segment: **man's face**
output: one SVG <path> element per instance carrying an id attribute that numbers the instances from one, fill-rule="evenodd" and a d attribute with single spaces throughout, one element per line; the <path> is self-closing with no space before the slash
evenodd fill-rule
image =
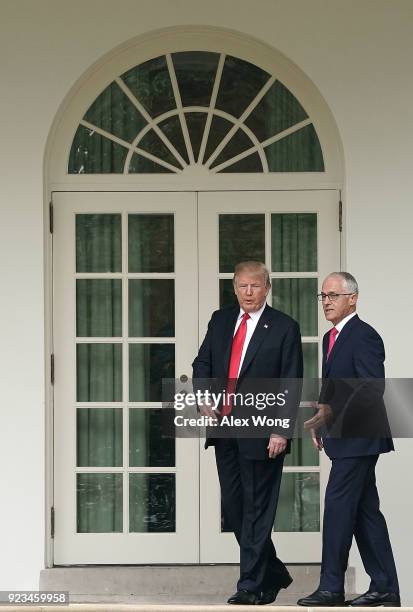
<path id="1" fill-rule="evenodd" d="M 235 276 L 234 290 L 241 308 L 248 313 L 258 311 L 264 303 L 269 290 L 269 288 L 265 286 L 265 279 L 263 274 L 244 271 Z"/>
<path id="2" fill-rule="evenodd" d="M 339 295 L 334 301 L 328 298 L 323 300 L 323 308 L 326 319 L 335 325 L 347 316 L 356 310 L 356 306 L 358 295 L 356 294 L 352 294 L 350 295 Z M 321 291 L 324 294 L 346 294 L 350 293 L 346 286 L 345 280 L 340 277 L 332 276 L 333 277 L 328 277 L 324 280 Z"/>

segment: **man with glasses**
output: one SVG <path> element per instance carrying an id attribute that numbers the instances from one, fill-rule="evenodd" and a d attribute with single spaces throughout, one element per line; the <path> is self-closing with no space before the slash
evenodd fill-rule
<path id="1" fill-rule="evenodd" d="M 323 448 L 332 462 L 325 498 L 322 561 L 319 587 L 314 593 L 299 600 L 298 605 L 311 607 L 348 605 L 353 607 L 380 606 L 400 606 L 398 579 L 385 519 L 380 511 L 375 476 L 375 467 L 380 454 L 394 450 L 382 396 L 384 388 L 384 347 L 381 337 L 371 326 L 361 320 L 356 313 L 358 286 L 354 276 L 345 272 L 334 272 L 325 279 L 319 297 L 327 320 L 333 324 L 333 328 L 323 337 L 323 381 L 316 415 L 304 424 L 311 429 L 314 446 L 319 450 Z M 344 577 L 354 534 L 365 569 L 371 579 L 369 591 L 349 601 L 344 602 Z"/>
<path id="2" fill-rule="evenodd" d="M 261 262 L 247 261 L 238 264 L 235 268 L 233 283 L 238 305 L 221 309 L 213 313 L 205 338 L 193 363 L 193 378 L 196 387 L 201 379 L 225 380 L 226 388 L 241 394 L 255 386 L 261 389 L 269 382 L 272 389 L 280 384 L 280 379 L 290 385 L 286 408 L 296 412 L 299 401 L 296 379 L 302 379 L 303 363 L 300 332 L 297 322 L 287 315 L 266 305 L 266 299 L 271 287 L 268 270 Z M 274 427 L 270 432 L 266 430 L 266 437 L 249 437 L 251 430 L 246 432 L 246 437 L 207 437 L 206 447 L 214 444 L 225 520 L 234 533 L 240 546 L 240 575 L 236 592 L 228 600 L 228 604 L 243 605 L 267 604 L 274 601 L 280 589 L 288 587 L 292 581 L 287 569 L 277 555 L 271 539 L 281 480 L 284 459 L 292 432 L 288 434 L 285 429 Z M 239 415 L 238 406 L 224 402 L 220 408 L 220 420 L 231 414 Z M 201 413 L 212 418 L 216 416 L 209 404 L 205 403 L 199 407 Z M 268 407 L 261 414 L 272 410 Z"/>

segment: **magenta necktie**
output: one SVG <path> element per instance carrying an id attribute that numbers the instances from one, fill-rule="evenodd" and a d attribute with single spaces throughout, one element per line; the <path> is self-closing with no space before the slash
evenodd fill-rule
<path id="1" fill-rule="evenodd" d="M 336 337 L 338 333 L 338 331 L 334 326 L 330 331 L 328 348 L 326 360 L 328 359 L 335 342 Z"/>
<path id="2" fill-rule="evenodd" d="M 247 330 L 247 321 L 250 317 L 249 313 L 244 313 L 240 324 L 233 338 L 231 352 L 226 393 L 234 393 L 236 386 L 241 358 Z M 229 401 L 225 402 L 221 411 L 221 416 L 225 416 L 229 415 L 232 409 L 232 397 Z"/>

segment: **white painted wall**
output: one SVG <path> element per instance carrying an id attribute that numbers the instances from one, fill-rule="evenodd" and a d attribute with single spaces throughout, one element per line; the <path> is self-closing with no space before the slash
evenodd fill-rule
<path id="1" fill-rule="evenodd" d="M 383 333 L 387 350 L 387 375 L 409 377 L 411 332 L 405 325 L 411 318 L 411 228 L 413 224 L 410 183 L 412 173 L 413 85 L 411 75 L 413 4 L 410 0 L 213 0 L 70 0 L 2 0 L 0 8 L 0 82 L 1 188 L 0 243 L 2 348 L 0 358 L 2 428 L 1 433 L 2 497 L 0 515 L 0 588 L 37 588 L 40 569 L 44 566 L 44 418 L 44 354 L 43 157 L 47 137 L 58 107 L 74 83 L 89 66 L 118 45 L 144 32 L 174 25 L 207 24 L 238 30 L 278 48 L 311 78 L 331 108 L 342 137 L 346 167 L 346 249 L 348 269 L 357 276 L 361 287 L 360 313 Z M 413 500 L 409 465 L 413 452 L 409 439 L 398 443 L 398 453 L 380 460 L 379 474 L 383 501 L 395 551 L 405 603 L 413 604 L 413 588 L 409 568 Z M 354 553 L 350 562 L 361 566 Z M 358 588 L 365 586 L 361 577 Z"/>

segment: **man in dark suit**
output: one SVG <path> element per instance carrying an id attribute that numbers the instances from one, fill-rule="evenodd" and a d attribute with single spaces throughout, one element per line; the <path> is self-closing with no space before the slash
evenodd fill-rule
<path id="1" fill-rule="evenodd" d="M 323 338 L 323 381 L 316 415 L 304 425 L 312 430 L 314 446 L 320 451 L 323 447 L 332 462 L 325 498 L 322 563 L 319 588 L 312 594 L 297 601 L 302 606 L 335 606 L 344 604 L 344 577 L 353 536 L 354 535 L 365 569 L 371 580 L 369 590 L 364 594 L 345 603 L 350 606 L 400 606 L 398 579 L 385 519 L 380 511 L 375 476 L 375 467 L 380 454 L 394 450 L 382 396 L 384 388 L 384 347 L 381 337 L 371 326 L 359 319 L 356 313 L 358 294 L 358 284 L 350 273 L 331 273 L 324 281 L 319 298 L 322 302 L 325 316 L 334 326 Z"/>
<path id="2" fill-rule="evenodd" d="M 277 556 L 271 539 L 285 454 L 288 450 L 289 442 L 283 429 L 275 427 L 266 437 L 239 437 L 235 436 L 207 438 L 206 447 L 214 444 L 225 520 L 234 533 L 240 546 L 240 576 L 235 594 L 228 599 L 229 604 L 265 604 L 274 601 L 280 589 L 288 586 L 293 581 L 285 566 Z M 232 284 L 240 306 L 225 308 L 214 312 L 208 326 L 208 331 L 193 364 L 193 379 L 196 387 L 196 379 L 218 379 L 227 381 L 227 389 L 238 392 L 251 386 L 257 389 L 256 379 L 267 379 L 261 383 L 267 388 L 269 379 L 277 386 L 280 380 L 302 379 L 302 351 L 299 327 L 295 320 L 265 304 L 271 286 L 268 272 L 263 263 L 250 261 L 237 264 Z M 216 416 L 210 405 L 205 403 L 198 408 L 203 415 L 212 417 Z M 230 414 L 233 407 L 227 403 L 221 406 L 219 420 Z M 292 412 L 296 410 L 299 399 L 293 391 L 289 404 Z"/>

